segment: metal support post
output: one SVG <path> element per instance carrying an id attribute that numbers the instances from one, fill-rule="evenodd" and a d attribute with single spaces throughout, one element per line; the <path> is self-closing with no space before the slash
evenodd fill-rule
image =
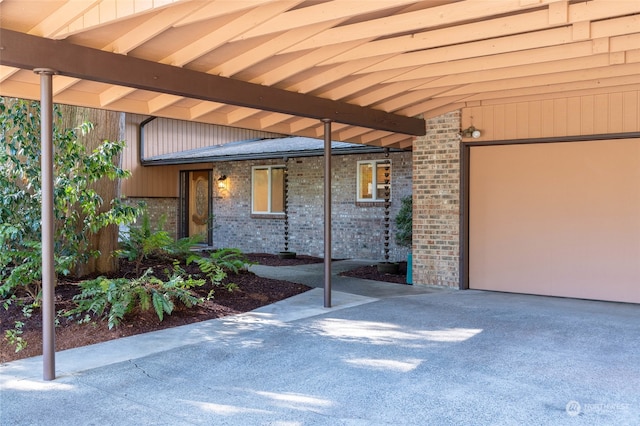
<path id="1" fill-rule="evenodd" d="M 49 69 L 35 69 L 34 72 L 40 75 L 41 97 L 41 154 L 42 196 L 41 217 L 42 241 L 42 322 L 43 344 L 43 379 L 47 381 L 55 379 L 55 303 L 54 299 L 55 287 L 54 244 L 54 178 L 53 167 L 54 163 L 53 154 L 53 105 L 52 76 L 56 71 Z"/>
<path id="2" fill-rule="evenodd" d="M 331 119 L 323 119 L 324 127 L 324 308 L 331 308 L 331 271 L 332 249 L 331 231 L 332 223 L 331 188 L 332 181 L 331 170 Z"/>

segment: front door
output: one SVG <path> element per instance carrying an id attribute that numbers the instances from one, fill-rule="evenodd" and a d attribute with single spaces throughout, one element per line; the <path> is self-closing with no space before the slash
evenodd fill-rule
<path id="1" fill-rule="evenodd" d="M 198 170 L 194 171 L 181 171 L 180 194 L 180 205 L 181 209 L 180 216 L 180 236 L 185 237 L 200 236 L 201 242 L 210 245 L 212 241 L 211 228 L 211 221 L 212 201 L 211 192 L 212 172 L 208 170 Z"/>

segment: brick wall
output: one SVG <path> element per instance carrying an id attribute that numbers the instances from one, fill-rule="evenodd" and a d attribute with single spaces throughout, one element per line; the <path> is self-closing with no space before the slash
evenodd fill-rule
<path id="1" fill-rule="evenodd" d="M 458 288 L 459 282 L 459 266 L 460 172 L 459 165 L 460 143 L 458 135 L 460 127 L 460 113 L 456 111 L 427 121 L 427 134 L 415 140 L 413 153 L 390 153 L 393 166 L 393 198 L 390 217 L 394 219 L 400 207 L 400 198 L 413 193 L 414 212 L 413 221 L 413 284 L 445 285 Z M 284 249 L 283 232 L 283 220 L 279 218 L 256 218 L 251 216 L 251 167 L 257 165 L 284 165 L 282 160 L 214 163 L 214 178 L 227 174 L 227 189 L 221 190 L 214 185 L 214 218 L 213 247 L 239 247 L 242 251 L 276 253 Z M 384 158 L 382 153 L 356 155 L 334 156 L 332 160 L 333 178 L 333 255 L 337 258 L 363 258 L 377 260 L 384 260 L 383 233 L 384 208 L 379 206 L 360 207 L 355 203 L 356 191 L 357 161 Z M 290 232 L 289 249 L 300 254 L 323 256 L 323 157 L 305 157 L 289 159 L 289 206 Z M 177 232 L 178 198 L 128 198 L 129 202 L 146 201 L 153 222 L 157 222 L 162 214 L 167 215 L 165 229 L 173 235 Z M 407 249 L 394 245 L 395 225 L 392 220 L 390 260 L 397 261 L 406 259 Z"/>
<path id="2" fill-rule="evenodd" d="M 154 198 L 130 197 L 123 200 L 128 204 L 133 206 L 137 206 L 139 202 L 143 202 L 147 205 L 146 209 L 149 216 L 152 227 L 157 226 L 161 221 L 164 214 L 164 224 L 163 228 L 175 239 L 177 235 L 178 211 L 178 198 L 169 197 L 165 198 Z"/>
<path id="3" fill-rule="evenodd" d="M 284 250 L 283 223 L 282 218 L 257 218 L 251 216 L 251 167 L 258 165 L 284 165 L 283 160 L 267 160 L 263 161 L 245 161 L 214 164 L 214 177 L 224 174 L 228 176 L 228 190 L 214 189 L 214 225 L 213 238 L 215 247 L 236 247 L 246 252 L 260 252 L 275 253 Z M 356 204 L 356 194 L 357 160 L 384 159 L 384 154 L 362 154 L 358 155 L 341 155 L 332 157 L 332 202 L 333 206 L 332 253 L 335 258 L 362 258 L 383 261 L 384 209 L 381 205 L 363 207 Z M 324 162 L 323 157 L 290 158 L 287 164 L 289 171 L 289 217 L 290 227 L 289 250 L 302 254 L 320 256 L 324 255 L 323 234 L 323 190 Z M 393 196 L 390 217 L 394 219 L 400 207 L 401 198 L 411 193 L 411 152 L 389 153 L 392 164 L 392 186 Z M 407 249 L 396 246 L 394 241 L 395 225 L 392 220 L 391 232 L 390 261 L 406 260 Z"/>
<path id="4" fill-rule="evenodd" d="M 460 127 L 460 112 L 456 111 L 431 119 L 427 120 L 427 135 L 417 138 L 414 144 L 413 159 L 413 283 L 459 287 L 459 258 L 460 254 L 459 239 L 460 199 L 460 141 L 458 134 Z"/>

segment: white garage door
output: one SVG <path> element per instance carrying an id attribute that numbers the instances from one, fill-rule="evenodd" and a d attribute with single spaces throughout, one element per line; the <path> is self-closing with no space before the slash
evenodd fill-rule
<path id="1" fill-rule="evenodd" d="M 476 289 L 640 303 L 640 141 L 636 139 L 599 141 L 470 147 L 469 196 L 469 287 Z"/>

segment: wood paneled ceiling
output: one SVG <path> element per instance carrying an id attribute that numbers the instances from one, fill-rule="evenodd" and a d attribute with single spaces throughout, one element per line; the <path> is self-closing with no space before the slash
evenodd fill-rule
<path id="1" fill-rule="evenodd" d="M 323 124 L 312 114 L 289 113 L 306 99 L 332 100 L 336 108 L 358 106 L 363 111 L 389 113 L 393 116 L 429 118 L 467 106 L 533 100 L 640 89 L 640 0 L 593 0 L 567 1 L 545 0 L 215 0 L 0 0 L 0 28 L 89 48 L 251 84 L 279 90 L 264 92 L 270 95 L 284 91 L 304 96 L 293 96 L 284 109 L 260 108 L 259 103 L 211 101 L 215 96 L 184 96 L 184 91 L 163 92 L 162 86 L 116 84 L 79 73 L 62 73 L 53 77 L 55 102 L 312 137 L 323 137 Z M 403 148 L 411 147 L 413 135 L 359 125 L 334 117 L 333 140 Z M 5 60 L 0 49 L 0 95 L 38 99 L 40 78 L 29 69 L 17 68 Z M 83 61 L 65 55 L 71 70 Z"/>

